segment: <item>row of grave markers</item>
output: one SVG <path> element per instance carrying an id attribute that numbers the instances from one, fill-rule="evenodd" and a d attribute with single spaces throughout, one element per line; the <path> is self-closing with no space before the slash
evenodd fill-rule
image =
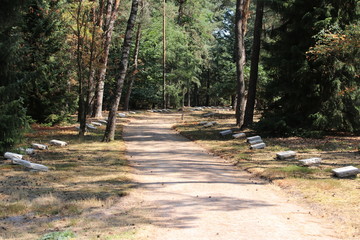
<path id="1" fill-rule="evenodd" d="M 11 160 L 13 164 L 25 166 L 25 167 L 30 169 L 34 171 L 47 171 L 50 169 L 46 166 L 41 164 L 33 163 L 27 160 L 22 159 L 24 156 L 22 154 L 10 152 L 5 152 L 4 157 L 9 160 Z M 25 148 L 27 149 L 20 148 L 19 150 L 24 152 L 28 155 L 32 155 L 35 154 L 35 150 L 47 150 L 48 146 L 44 144 L 35 143 L 31 143 L 32 148 Z M 66 146 L 67 144 L 66 142 L 58 140 L 51 140 L 48 144 L 55 146 Z"/>
<path id="2" fill-rule="evenodd" d="M 13 164 L 21 165 L 31 169 L 35 171 L 48 171 L 49 169 L 47 166 L 40 164 L 33 163 L 27 160 L 24 160 L 22 154 L 10 152 L 5 152 L 4 157 L 6 159 L 11 160 Z M 48 146 L 44 144 L 35 143 L 31 143 L 32 148 L 28 148 L 24 149 L 19 147 L 19 151 L 25 152 L 25 154 L 30 155 L 31 155 L 35 154 L 35 150 L 47 150 Z M 86 124 L 86 128 L 94 130 L 97 129 L 97 126 L 102 126 L 102 124 L 107 124 L 107 120 L 96 120 Z M 62 141 L 53 139 L 48 143 L 51 145 L 64 147 L 62 146 L 67 146 L 67 142 Z M 123 113 L 118 113 L 119 118 L 125 118 L 127 114 Z M 136 114 L 136 112 L 134 112 L 130 111 L 129 114 Z M 78 125 L 75 129 L 79 129 Z"/>
<path id="3" fill-rule="evenodd" d="M 218 132 L 222 136 L 226 136 L 232 134 L 233 138 L 245 138 L 249 144 L 251 149 L 262 149 L 266 147 L 266 145 L 263 141 L 261 137 L 259 136 L 246 137 L 246 133 L 234 133 L 233 135 L 233 130 L 229 129 L 230 130 L 225 130 Z M 360 173 L 359 169 L 353 166 L 348 166 L 339 168 L 332 169 L 332 173 L 336 176 L 341 178 L 348 177 L 356 177 Z M 280 160 L 284 160 L 295 159 L 297 153 L 294 151 L 286 151 L 282 152 L 276 153 L 276 159 Z M 323 159 L 315 157 L 314 158 L 302 159 L 298 160 L 298 163 L 302 166 L 310 166 L 320 164 Z M 198 123 L 206 128 L 211 122 L 205 121 Z M 209 126 L 213 126 L 213 124 Z"/>

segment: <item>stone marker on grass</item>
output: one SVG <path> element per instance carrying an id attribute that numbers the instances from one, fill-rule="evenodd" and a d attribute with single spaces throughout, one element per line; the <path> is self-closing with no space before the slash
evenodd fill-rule
<path id="1" fill-rule="evenodd" d="M 263 140 L 261 139 L 255 139 L 247 142 L 251 145 L 252 145 L 260 143 L 263 143 Z"/>
<path id="2" fill-rule="evenodd" d="M 96 121 L 103 124 L 107 124 L 107 121 L 105 120 L 98 120 Z"/>
<path id="3" fill-rule="evenodd" d="M 223 130 L 225 131 L 221 131 L 218 133 L 222 136 L 225 136 L 231 134 L 232 134 L 232 130 Z"/>
<path id="4" fill-rule="evenodd" d="M 349 166 L 340 168 L 332 169 L 332 171 L 336 176 L 340 178 L 351 177 L 356 177 L 357 174 L 360 173 L 360 170 L 357 168 L 353 166 Z"/>
<path id="5" fill-rule="evenodd" d="M 217 122 L 213 121 L 211 122 L 209 122 L 204 125 L 205 128 L 213 126 L 217 124 Z"/>
<path id="6" fill-rule="evenodd" d="M 292 159 L 290 158 L 295 158 L 296 154 L 296 152 L 294 151 L 284 151 L 286 152 L 282 152 L 276 153 L 276 158 L 281 160 Z"/>
<path id="7" fill-rule="evenodd" d="M 118 113 L 118 116 L 122 118 L 125 118 L 126 116 L 126 114 L 122 113 Z"/>
<path id="8" fill-rule="evenodd" d="M 87 122 L 86 127 L 90 129 L 95 130 L 97 129 L 94 125 L 90 124 L 89 125 Z"/>
<path id="9" fill-rule="evenodd" d="M 33 143 L 31 144 L 34 149 L 44 150 L 48 149 L 48 146 L 43 144 Z"/>
<path id="10" fill-rule="evenodd" d="M 215 113 L 207 113 L 202 115 L 204 116 L 202 117 L 210 117 L 215 115 Z"/>
<path id="11" fill-rule="evenodd" d="M 199 125 L 204 125 L 208 123 L 208 121 L 203 121 L 199 122 Z"/>
<path id="12" fill-rule="evenodd" d="M 102 123 L 98 122 L 91 122 L 92 125 L 97 126 L 102 126 Z"/>
<path id="13" fill-rule="evenodd" d="M 251 136 L 253 137 L 248 137 L 247 140 L 247 142 L 258 140 L 262 140 L 260 136 Z"/>
<path id="14" fill-rule="evenodd" d="M 300 165 L 304 166 L 308 166 L 315 165 L 321 163 L 321 160 L 323 159 L 319 158 L 308 158 L 310 159 L 305 159 L 299 160 Z"/>
<path id="15" fill-rule="evenodd" d="M 244 133 L 236 133 L 238 134 L 233 134 L 232 136 L 237 139 L 238 138 L 242 138 L 246 137 L 246 134 Z"/>
<path id="16" fill-rule="evenodd" d="M 250 149 L 262 149 L 266 147 L 266 145 L 263 141 L 262 143 L 258 143 L 250 146 Z"/>
<path id="17" fill-rule="evenodd" d="M 27 148 L 26 147 L 25 152 L 27 155 L 31 155 L 35 154 L 35 150 L 32 148 Z"/>
<path id="18" fill-rule="evenodd" d="M 8 159 L 22 159 L 23 157 L 23 155 L 15 153 L 9 152 L 5 152 L 4 157 Z"/>
<path id="19" fill-rule="evenodd" d="M 45 166 L 41 164 L 32 163 L 28 161 L 19 159 L 14 159 L 12 160 L 13 164 L 21 165 L 34 170 L 41 171 L 47 171 L 49 170 L 48 167 Z"/>
<path id="20" fill-rule="evenodd" d="M 60 146 L 65 146 L 68 144 L 66 142 L 58 140 L 51 140 L 50 143 L 51 145 Z"/>

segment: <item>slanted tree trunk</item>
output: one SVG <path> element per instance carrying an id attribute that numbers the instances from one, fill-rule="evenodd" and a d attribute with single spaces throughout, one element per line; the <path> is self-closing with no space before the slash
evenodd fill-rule
<path id="1" fill-rule="evenodd" d="M 237 78 L 237 94 L 236 117 L 236 125 L 240 127 L 242 126 L 244 121 L 245 101 L 245 88 L 244 73 L 243 71 L 246 59 L 245 56 L 245 50 L 244 39 L 246 31 L 247 24 L 247 20 L 249 15 L 249 10 L 250 0 L 237 0 L 236 5 L 235 28 L 235 59 Z"/>
<path id="2" fill-rule="evenodd" d="M 250 76 L 248 94 L 245 112 L 243 127 L 247 127 L 253 123 L 254 111 L 255 104 L 256 98 L 256 92 L 258 77 L 258 68 L 260 52 L 261 42 L 261 37 L 263 17 L 264 5 L 264 0 L 257 0 L 256 13 L 255 23 L 254 30 L 254 34 L 252 50 L 251 63 Z"/>
<path id="3" fill-rule="evenodd" d="M 126 94 L 124 106 L 124 110 L 128 111 L 129 109 L 129 103 L 132 89 L 134 81 L 135 81 L 136 75 L 138 71 L 138 58 L 140 42 L 141 34 L 141 23 L 139 23 L 138 26 L 137 30 L 135 46 L 134 53 L 134 68 L 132 74 L 130 78 L 128 89 Z"/>
<path id="4" fill-rule="evenodd" d="M 121 97 L 124 81 L 126 75 L 128 64 L 129 55 L 132 38 L 132 35 L 137 15 L 138 5 L 139 0 L 132 0 L 132 5 L 130 15 L 127 24 L 122 51 L 122 55 L 119 70 L 119 75 L 117 81 L 116 90 L 114 100 L 112 101 L 111 108 L 109 114 L 108 121 L 103 139 L 103 141 L 108 142 L 114 140 L 116 125 L 116 112 L 117 112 Z"/>
<path id="5" fill-rule="evenodd" d="M 92 116 L 95 117 L 102 117 L 102 108 L 103 102 L 104 86 L 106 74 L 108 59 L 112 37 L 113 30 L 115 21 L 117 17 L 119 6 L 120 0 L 107 0 L 107 7 L 104 30 L 104 36 L 103 53 L 100 60 L 101 67 L 99 71 L 98 83 L 96 87 L 97 87 L 96 92 L 96 98 L 94 104 L 94 110 Z"/>

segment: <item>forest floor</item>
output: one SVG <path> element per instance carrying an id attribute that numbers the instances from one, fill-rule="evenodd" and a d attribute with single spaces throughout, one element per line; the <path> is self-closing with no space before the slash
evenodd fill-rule
<path id="1" fill-rule="evenodd" d="M 360 156 L 357 152 L 359 137 L 351 136 L 327 137 L 323 139 L 282 138 L 264 138 L 268 148 L 254 151 L 248 149 L 245 139 L 219 138 L 219 131 L 234 127 L 233 112 L 218 111 L 210 118 L 203 118 L 203 112 L 186 113 L 182 121 L 180 113 L 146 113 L 134 116 L 128 120 L 120 119 L 115 142 L 109 143 L 100 143 L 105 126 L 88 133 L 84 142 L 77 141 L 75 126 L 55 127 L 33 126 L 33 131 L 26 136 L 26 143 L 37 142 L 47 143 L 51 139 L 65 140 L 70 144 L 65 147 L 53 147 L 29 157 L 31 161 L 49 166 L 50 172 L 30 172 L 4 161 L 0 165 L 0 240 L 39 239 L 47 234 L 74 234 L 74 239 L 134 239 L 138 240 L 215 239 L 273 239 L 315 239 L 359 239 L 360 222 L 358 217 L 360 192 L 360 179 L 336 179 L 331 176 L 329 168 L 351 164 L 359 167 Z M 288 161 L 274 161 L 275 153 L 284 150 L 296 150 L 302 157 L 322 156 L 325 164 L 305 170 Z M 204 120 L 217 121 L 218 125 L 205 129 L 197 124 Z M 122 141 L 121 129 L 123 125 L 126 144 Z"/>

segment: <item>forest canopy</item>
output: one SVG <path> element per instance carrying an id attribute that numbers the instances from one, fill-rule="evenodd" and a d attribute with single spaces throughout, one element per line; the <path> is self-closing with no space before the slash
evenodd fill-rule
<path id="1" fill-rule="evenodd" d="M 209 106 L 214 105 L 231 106 L 237 110 L 237 119 L 244 117 L 246 122 L 237 122 L 240 127 L 252 127 L 279 135 L 309 135 L 326 131 L 358 132 L 360 128 L 359 52 L 360 46 L 359 4 L 357 0 L 260 0 L 254 1 L 236 0 L 170 0 L 164 1 L 142 0 L 10 0 L 4 0 L 0 12 L 0 151 L 4 151 L 20 141 L 23 133 L 31 122 L 53 125 L 69 120 L 70 116 L 77 113 L 83 131 L 87 117 L 102 117 L 102 111 L 160 108 L 179 108 L 185 106 Z M 253 124 L 253 112 L 261 115 L 260 122 Z M 239 89 L 239 77 L 242 73 L 243 89 Z M 240 43 L 244 49 L 236 50 Z"/>

